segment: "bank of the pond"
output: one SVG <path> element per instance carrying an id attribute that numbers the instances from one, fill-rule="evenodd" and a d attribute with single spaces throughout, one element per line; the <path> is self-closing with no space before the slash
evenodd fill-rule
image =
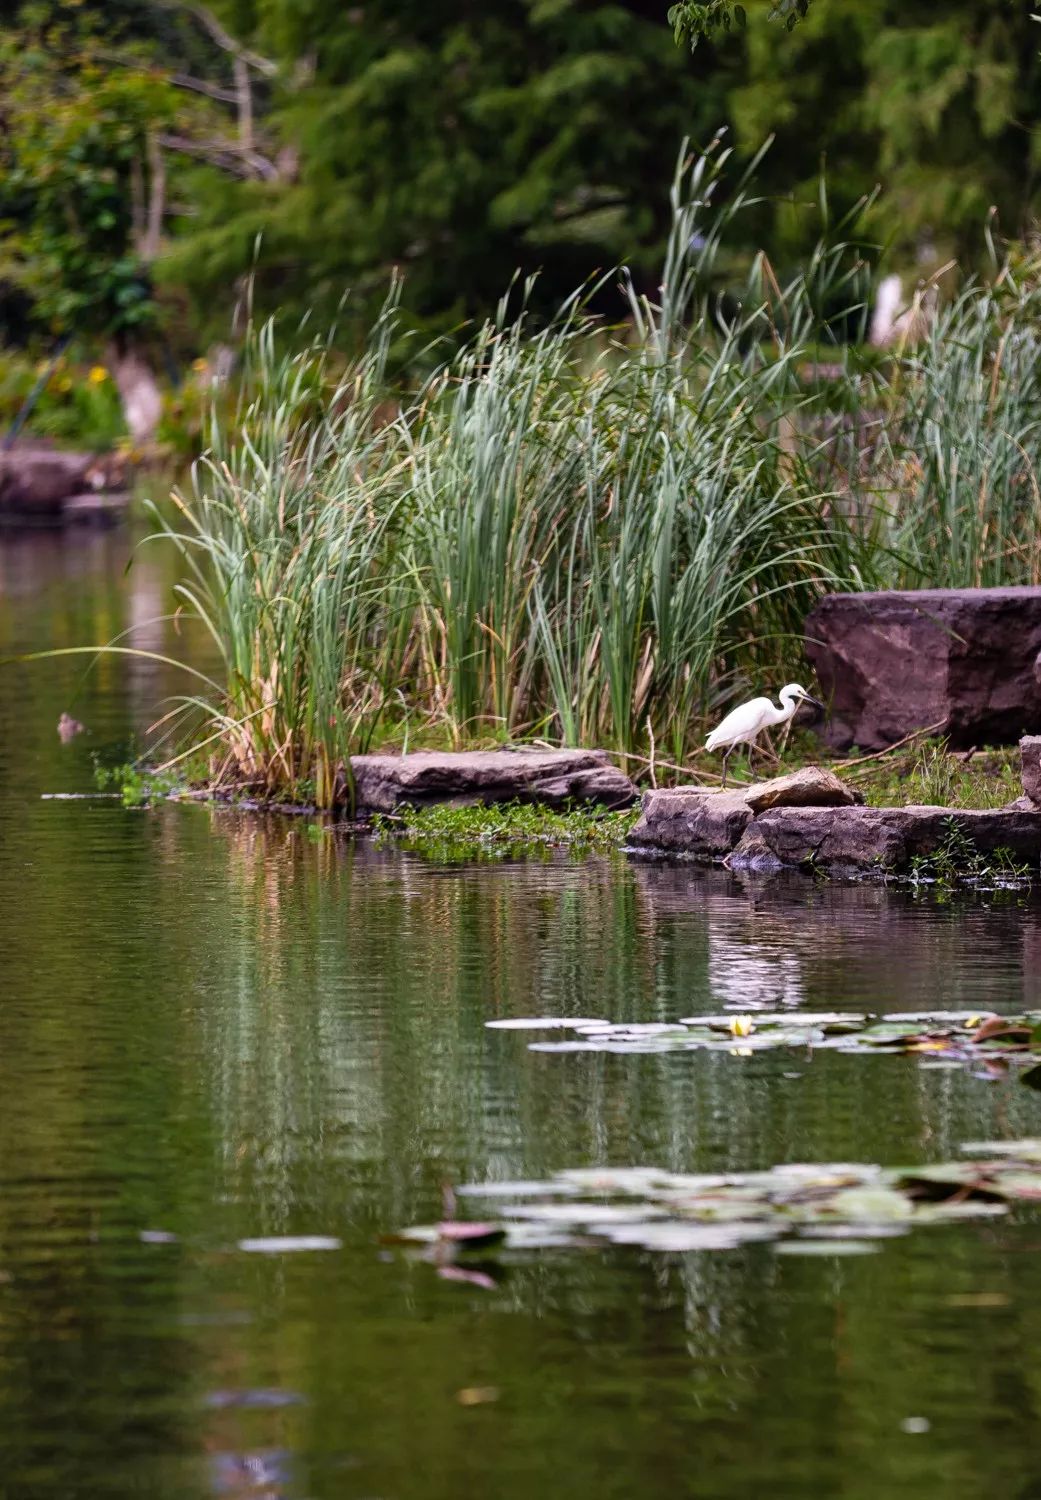
<path id="1" fill-rule="evenodd" d="M 967 774 L 966 760 L 935 745 L 926 751 L 926 773 L 907 777 L 908 794 L 938 783 L 962 795 L 944 803 L 907 800 L 902 804 L 873 805 L 857 783 L 824 766 L 803 765 L 763 781 L 733 784 L 727 789 L 690 785 L 640 790 L 603 752 L 526 747 L 457 753 L 428 751 L 356 758 L 352 781 L 354 798 L 314 827 L 366 834 L 444 859 L 550 849 L 623 850 L 636 857 L 682 859 L 762 872 L 786 870 L 892 879 L 1011 884 L 1028 883 L 1041 868 L 1041 810 L 1025 789 L 1037 792 L 1038 739 L 1021 742 L 1022 785 L 1016 798 L 1009 757 L 1001 751 L 988 777 Z M 314 804 L 281 802 L 181 783 L 126 767 L 98 774 L 99 782 L 119 785 L 128 805 L 169 797 L 220 802 L 246 810 L 319 816 Z M 1001 805 L 972 805 L 981 788 Z M 940 762 L 952 762 L 961 773 L 937 772 Z"/>

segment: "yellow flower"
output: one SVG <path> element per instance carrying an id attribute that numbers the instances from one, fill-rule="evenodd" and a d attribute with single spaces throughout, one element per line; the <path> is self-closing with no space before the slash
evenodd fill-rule
<path id="1" fill-rule="evenodd" d="M 747 1037 L 754 1031 L 754 1023 L 751 1016 L 745 1015 L 734 1017 L 730 1025 L 730 1029 L 733 1036 L 738 1037 Z"/>
<path id="2" fill-rule="evenodd" d="M 99 365 L 94 365 L 89 372 L 88 379 L 91 384 L 98 385 L 104 382 L 108 377 L 107 370 L 103 367 Z"/>
<path id="3" fill-rule="evenodd" d="M 204 358 L 198 358 L 192 362 L 191 368 L 195 371 L 199 373 L 205 372 L 209 368 L 208 361 Z"/>

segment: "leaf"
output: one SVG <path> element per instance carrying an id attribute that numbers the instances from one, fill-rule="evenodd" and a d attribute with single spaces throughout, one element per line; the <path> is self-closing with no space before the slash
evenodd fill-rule
<path id="1" fill-rule="evenodd" d="M 894 1188 L 882 1186 L 863 1186 L 840 1191 L 830 1201 L 829 1208 L 830 1212 L 845 1220 L 862 1220 L 870 1222 L 881 1222 L 909 1219 L 914 1214 L 913 1206 L 905 1195 Z"/>
<path id="2" fill-rule="evenodd" d="M 279 1254 L 337 1250 L 342 1248 L 342 1240 L 328 1236 L 286 1236 L 282 1237 L 263 1237 L 238 1240 L 238 1249 L 246 1253 Z"/>
<path id="3" fill-rule="evenodd" d="M 437 1240 L 442 1243 L 447 1243 L 465 1250 L 485 1248 L 501 1244 L 506 1238 L 506 1230 L 502 1225 L 489 1222 L 469 1222 L 448 1221 L 437 1224 Z"/>
<path id="4" fill-rule="evenodd" d="M 869 1241 L 853 1239 L 829 1240 L 800 1239 L 780 1240 L 774 1247 L 775 1253 L 790 1256 L 808 1256 L 865 1255 L 878 1252 L 878 1245 Z"/>

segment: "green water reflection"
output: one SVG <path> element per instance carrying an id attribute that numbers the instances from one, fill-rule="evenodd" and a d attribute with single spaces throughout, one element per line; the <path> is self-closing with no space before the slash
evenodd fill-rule
<path id="1" fill-rule="evenodd" d="M 548 1012 L 663 1020 L 732 1004 L 893 1007 L 1038 1005 L 1039 904 L 982 897 L 948 906 L 877 888 L 752 881 L 606 860 L 437 868 L 356 842 L 311 838 L 301 824 L 186 806 L 127 814 L 113 803 L 40 801 L 40 793 L 88 788 L 92 751 L 114 755 L 177 682 L 164 667 L 108 662 L 83 685 L 81 665 L 5 668 L 0 681 L 0 1495 L 294 1496 L 440 1500 L 480 1494 L 729 1497 L 1040 1496 L 1041 1225 L 1029 1218 L 923 1231 L 856 1260 L 783 1258 L 768 1247 L 670 1257 L 635 1251 L 541 1253 L 501 1266 L 494 1290 L 450 1282 L 379 1247 L 379 1232 L 437 1215 L 443 1181 L 544 1175 L 565 1166 L 652 1161 L 680 1170 L 804 1160 L 925 1160 L 955 1155 L 962 1139 L 1040 1132 L 1039 1097 L 1015 1083 L 901 1058 L 783 1055 L 562 1056 L 529 1053 L 523 1034 L 485 1030 L 487 1018 Z M 130 626 L 168 650 L 167 579 L 155 562 L 124 576 L 125 540 L 6 542 L 0 554 L 0 631 L 5 651 L 104 638 Z M 335 1235 L 339 1251 L 268 1258 L 235 1249 L 244 1236 Z M 70 707 L 92 734 L 62 747 L 53 726 Z M 467 1407 L 458 1392 L 492 1386 L 499 1399 Z"/>

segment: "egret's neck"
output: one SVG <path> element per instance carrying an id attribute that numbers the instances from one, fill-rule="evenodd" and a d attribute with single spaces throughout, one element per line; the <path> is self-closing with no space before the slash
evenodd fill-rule
<path id="1" fill-rule="evenodd" d="M 772 707 L 773 718 L 771 722 L 776 725 L 787 722 L 795 715 L 800 701 L 783 690 L 779 695 L 782 704 L 781 708 Z"/>

